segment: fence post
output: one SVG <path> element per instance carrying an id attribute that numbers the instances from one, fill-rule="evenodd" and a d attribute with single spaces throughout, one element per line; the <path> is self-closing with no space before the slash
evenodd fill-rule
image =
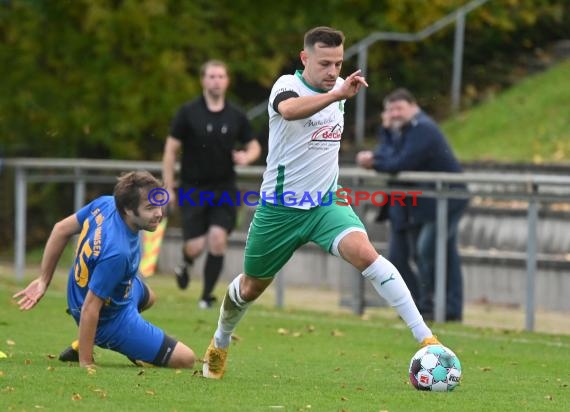
<path id="1" fill-rule="evenodd" d="M 527 214 L 528 229 L 527 250 L 527 274 L 526 297 L 526 330 L 530 331 L 534 331 L 535 297 L 535 277 L 537 266 L 537 260 L 536 256 L 537 250 L 537 231 L 538 209 L 538 203 L 534 195 L 537 191 L 537 186 L 533 183 L 530 188 L 530 197 Z"/>
<path id="2" fill-rule="evenodd" d="M 16 166 L 15 171 L 15 237 L 14 241 L 15 259 L 15 273 L 17 282 L 21 282 L 24 278 L 25 266 L 26 240 L 26 214 L 27 190 L 26 171 L 24 166 Z"/>
<path id="3" fill-rule="evenodd" d="M 355 144 L 357 148 L 362 148 L 364 143 L 365 123 L 366 99 L 366 87 L 362 87 L 356 97 L 355 127 Z M 361 69 L 362 76 L 366 76 L 367 71 L 368 51 L 368 47 L 364 45 L 359 46 L 358 59 L 358 69 Z"/>
<path id="4" fill-rule="evenodd" d="M 75 181 L 74 184 L 74 211 L 80 210 L 84 205 L 86 193 L 86 183 L 84 175 L 82 173 L 81 167 L 78 166 L 74 168 Z"/>
<path id="5" fill-rule="evenodd" d="M 436 208 L 436 250 L 435 273 L 435 277 L 434 316 L 435 322 L 445 322 L 446 314 L 446 298 L 447 266 L 447 225 L 448 199 L 441 193 L 445 191 L 447 185 L 438 180 L 436 186 L 438 194 Z"/>
<path id="6" fill-rule="evenodd" d="M 453 65 L 451 99 L 451 109 L 454 114 L 458 112 L 460 106 L 461 88 L 462 67 L 464 43 L 465 21 L 465 12 L 461 9 L 457 12 L 456 19 L 454 42 Z"/>

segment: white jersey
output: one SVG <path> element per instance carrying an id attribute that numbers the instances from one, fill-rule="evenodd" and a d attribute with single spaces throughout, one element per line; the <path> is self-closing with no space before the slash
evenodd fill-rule
<path id="1" fill-rule="evenodd" d="M 306 119 L 287 121 L 272 107 L 276 96 L 284 92 L 293 92 L 300 96 L 309 96 L 327 92 L 312 87 L 303 78 L 299 70 L 295 75 L 283 75 L 276 82 L 271 91 L 268 107 L 269 121 L 269 135 L 267 164 L 261 188 L 261 196 L 267 203 L 280 204 L 301 209 L 308 209 L 326 201 L 327 194 L 336 190 L 339 171 L 338 156 L 344 124 L 344 100 L 334 102 Z M 345 80 L 338 78 L 334 89 L 340 87 Z"/>

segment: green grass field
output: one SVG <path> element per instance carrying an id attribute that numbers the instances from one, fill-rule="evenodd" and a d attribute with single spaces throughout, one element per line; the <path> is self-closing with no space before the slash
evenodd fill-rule
<path id="1" fill-rule="evenodd" d="M 570 105 L 570 59 L 542 73 L 527 78 L 503 93 L 489 98 L 484 104 L 464 112 L 441 125 L 448 138 L 461 161 L 483 161 L 487 160 L 507 162 L 542 163 L 549 162 L 561 163 L 570 161 L 570 117 L 567 112 Z"/>
<path id="2" fill-rule="evenodd" d="M 231 347 L 227 374 L 222 381 L 206 380 L 193 371 L 135 367 L 125 358 L 107 350 L 96 348 L 97 369 L 93 375 L 75 365 L 58 362 L 57 355 L 76 336 L 76 328 L 71 318 L 65 314 L 65 274 L 56 275 L 49 292 L 35 309 L 29 312 L 20 312 L 10 296 L 19 289 L 7 268 L 0 271 L 0 349 L 9 356 L 0 360 L 0 410 L 30 411 L 40 409 L 63 411 L 91 410 L 156 411 L 443 411 L 451 410 L 472 411 L 568 411 L 570 375 L 567 365 L 570 336 L 560 336 L 479 329 L 455 324 L 435 324 L 432 330 L 460 357 L 463 368 L 463 382 L 453 393 L 430 393 L 417 391 L 408 383 L 407 370 L 410 358 L 418 348 L 407 329 L 396 316 L 385 318 L 373 316 L 365 320 L 352 315 L 332 315 L 303 311 L 278 310 L 262 304 L 254 305 L 236 331 L 240 339 Z M 149 285 L 160 295 L 157 304 L 145 314 L 147 318 L 190 346 L 202 357 L 216 323 L 218 310 L 202 311 L 197 309 L 197 286 L 191 286 L 187 292 L 178 291 L 170 278 L 156 276 L 149 279 Z"/>

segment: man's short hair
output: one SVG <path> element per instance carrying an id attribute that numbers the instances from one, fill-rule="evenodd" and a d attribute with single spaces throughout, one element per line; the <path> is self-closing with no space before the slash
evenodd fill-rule
<path id="1" fill-rule="evenodd" d="M 151 189 L 162 187 L 162 183 L 150 173 L 146 171 L 136 171 L 123 174 L 117 178 L 117 182 L 114 188 L 113 194 L 116 207 L 121 215 L 125 215 L 127 209 L 133 210 L 137 214 L 137 210 L 140 204 L 141 195 L 150 192 Z"/>
<path id="2" fill-rule="evenodd" d="M 318 43 L 322 43 L 326 47 L 336 47 L 340 46 L 344 44 L 345 37 L 342 31 L 337 30 L 333 28 L 324 26 L 320 26 L 312 29 L 307 32 L 304 37 L 304 48 L 313 48 Z"/>
<path id="3" fill-rule="evenodd" d="M 400 101 L 405 101 L 411 104 L 416 104 L 417 102 L 415 98 L 410 91 L 404 88 L 398 88 L 386 96 L 384 100 L 384 105 L 391 102 Z"/>
<path id="4" fill-rule="evenodd" d="M 200 70 L 200 78 L 204 78 L 206 72 L 209 67 L 221 67 L 225 69 L 226 73 L 228 73 L 228 68 L 225 62 L 221 60 L 212 59 L 207 61 L 201 65 Z"/>

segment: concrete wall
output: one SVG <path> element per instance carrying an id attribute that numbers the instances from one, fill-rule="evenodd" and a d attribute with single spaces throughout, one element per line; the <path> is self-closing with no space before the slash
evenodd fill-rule
<path id="1" fill-rule="evenodd" d="M 484 302 L 524 306 L 526 297 L 526 222 L 524 213 L 503 215 L 468 212 L 461 222 L 460 227 L 466 302 Z M 570 249 L 570 222 L 563 217 L 542 217 L 539 222 L 539 253 L 535 300 L 537 308 L 570 312 L 570 301 L 568 297 L 570 290 L 570 255 L 562 252 Z M 353 268 L 341 259 L 325 254 L 317 246 L 310 244 L 301 248 L 284 268 L 281 275 L 285 285 L 319 287 L 339 290 L 339 303 L 350 304 L 357 274 Z M 179 229 L 171 228 L 167 232 L 159 260 L 159 272 L 172 273 L 173 267 L 181 261 L 181 234 Z M 232 234 L 222 276 L 222 282 L 227 282 L 242 270 L 245 233 L 240 231 Z M 385 250 L 388 229 L 386 224 L 372 223 L 375 210 L 364 210 L 363 218 L 369 228 L 369 233 L 379 250 Z M 366 284 L 366 300 L 369 305 L 384 305 L 370 285 Z M 197 274 L 203 266 L 203 256 L 196 263 Z M 249 213 L 241 227 L 247 227 Z"/>

